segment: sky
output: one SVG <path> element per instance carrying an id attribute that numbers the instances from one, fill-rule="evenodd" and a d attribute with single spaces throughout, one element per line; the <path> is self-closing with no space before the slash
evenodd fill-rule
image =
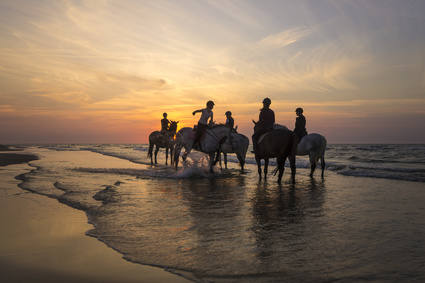
<path id="1" fill-rule="evenodd" d="M 307 121 L 307 132 L 323 134 L 330 143 L 425 143 L 425 1 L 400 0 L 296 0 L 154 0 L 62 0 L 0 0 L 0 144 L 42 143 L 147 143 L 149 134 L 160 129 L 162 114 L 166 112 L 170 120 L 179 121 L 179 128 L 196 125 L 201 114 L 192 115 L 193 111 L 204 108 L 208 100 L 214 100 L 214 121 L 224 124 L 226 111 L 232 111 L 239 132 L 251 138 L 253 131 L 253 119 L 257 121 L 263 98 L 270 97 L 277 122 L 294 129 L 296 108 L 302 107 Z"/>

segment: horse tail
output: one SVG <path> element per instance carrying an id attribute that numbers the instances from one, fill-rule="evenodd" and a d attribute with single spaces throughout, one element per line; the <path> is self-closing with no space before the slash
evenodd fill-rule
<path id="1" fill-rule="evenodd" d="M 249 139 L 247 137 L 243 136 L 243 138 L 241 142 L 241 145 L 239 149 L 241 156 L 242 159 L 245 164 L 246 157 L 246 154 L 248 150 L 249 144 Z M 240 161 L 239 165 L 244 166 L 244 164 L 240 164 L 242 163 Z"/>
<path id="2" fill-rule="evenodd" d="M 322 136 L 320 136 L 320 141 L 317 142 L 314 146 L 314 154 L 313 158 L 316 166 L 320 158 L 324 158 L 324 153 L 326 149 L 327 145 L 327 143 L 326 139 Z"/>
<path id="3" fill-rule="evenodd" d="M 295 139 L 294 135 L 296 135 L 291 131 L 289 131 L 290 137 L 289 142 L 284 152 L 284 155 L 285 159 L 289 156 L 291 152 L 294 145 Z"/>

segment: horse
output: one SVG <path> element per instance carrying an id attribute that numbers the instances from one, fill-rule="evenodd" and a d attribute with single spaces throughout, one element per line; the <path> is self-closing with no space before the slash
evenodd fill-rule
<path id="1" fill-rule="evenodd" d="M 177 124 L 180 122 L 171 121 L 170 128 L 165 131 L 156 131 L 152 132 L 149 136 L 149 145 L 148 156 L 151 160 L 151 164 L 153 165 L 153 149 L 154 145 L 156 146 L 155 153 L 155 164 L 157 164 L 157 154 L 160 148 L 165 148 L 166 160 L 165 164 L 168 165 L 168 151 L 170 151 L 170 155 L 171 163 L 172 165 L 173 158 L 172 154 L 173 152 L 173 148 L 175 143 L 174 139 L 177 129 Z"/>
<path id="2" fill-rule="evenodd" d="M 231 132 L 228 139 L 227 138 L 226 142 L 221 145 L 220 150 L 223 154 L 225 167 L 227 170 L 227 154 L 230 153 L 236 153 L 236 155 L 239 161 L 239 165 L 241 166 L 241 170 L 243 173 L 245 163 L 246 153 L 248 149 L 249 145 L 249 140 L 245 135 L 235 132 Z M 220 166 L 221 164 L 220 153 L 219 155 L 218 153 L 217 158 L 220 162 Z"/>
<path id="3" fill-rule="evenodd" d="M 321 135 L 316 133 L 312 133 L 307 135 L 302 138 L 298 145 L 297 150 L 297 156 L 303 156 L 308 155 L 309 157 L 311 169 L 309 177 L 312 177 L 319 160 L 320 159 L 322 170 L 321 177 L 324 178 L 325 161 L 324 156 L 327 145 L 327 140 Z"/>
<path id="4" fill-rule="evenodd" d="M 201 138 L 201 146 L 203 150 L 202 152 L 209 154 L 209 163 L 210 173 L 213 173 L 213 167 L 215 164 L 214 158 L 216 153 L 227 138 L 231 130 L 228 126 L 220 124 L 221 125 L 214 125 L 206 129 L 204 137 Z M 178 166 L 179 158 L 181 150 L 184 146 L 185 150 L 185 154 L 181 157 L 185 160 L 187 156 L 193 148 L 193 140 L 195 132 L 192 128 L 188 127 L 184 127 L 177 132 L 176 137 L 176 141 L 174 153 L 174 163 L 177 171 Z"/>
<path id="5" fill-rule="evenodd" d="M 298 139 L 295 133 L 284 126 L 279 125 L 275 125 L 273 129 L 259 138 L 255 155 L 256 162 L 258 167 L 259 179 L 262 180 L 261 171 L 261 159 L 264 159 L 264 176 L 265 180 L 267 177 L 269 158 L 276 158 L 278 167 L 274 171 L 274 175 L 279 171 L 277 183 L 278 182 L 280 185 L 284 169 L 285 162 L 288 157 L 290 163 L 291 171 L 292 183 L 295 184 L 295 176 L 296 170 L 295 157 L 297 149 Z M 258 122 L 253 121 L 255 125 L 254 128 L 254 133 L 259 127 Z"/>

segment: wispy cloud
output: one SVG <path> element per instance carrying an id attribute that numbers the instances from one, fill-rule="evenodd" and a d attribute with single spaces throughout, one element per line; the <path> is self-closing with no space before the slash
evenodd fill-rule
<path id="1" fill-rule="evenodd" d="M 424 42 L 419 35 L 425 25 L 425 7 L 421 1 L 389 1 L 385 3 L 370 1 L 294 1 L 171 1 L 56 1 L 39 0 L 36 5 L 31 1 L 1 1 L 0 6 L 0 113 L 9 120 L 23 116 L 54 117 L 97 120 L 126 119 L 149 126 L 158 114 L 169 112 L 189 125 L 196 124 L 196 117 L 191 116 L 192 111 L 201 107 L 210 99 L 216 100 L 218 114 L 233 109 L 245 118 L 257 115 L 261 100 L 265 96 L 271 97 L 279 115 L 293 119 L 293 106 L 304 105 L 322 117 L 333 119 L 342 115 L 353 117 L 362 113 L 368 115 L 373 108 L 367 105 L 379 104 L 382 115 L 392 112 L 406 113 L 393 105 L 403 105 L 421 114 L 420 107 L 425 108 L 425 103 L 421 98 L 425 91 Z M 245 131 L 251 131 L 251 125 L 247 122 Z M 412 102 L 404 99 L 419 99 Z"/>

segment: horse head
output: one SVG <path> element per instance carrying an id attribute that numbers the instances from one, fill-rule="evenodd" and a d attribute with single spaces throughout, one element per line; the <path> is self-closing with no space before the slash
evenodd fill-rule
<path id="1" fill-rule="evenodd" d="M 254 128 L 254 132 L 255 134 L 256 130 L 257 132 L 260 127 L 260 123 L 258 122 L 254 122 L 256 121 L 252 120 L 254 124 L 253 130 Z"/>
<path id="2" fill-rule="evenodd" d="M 177 129 L 177 125 L 179 122 L 180 121 L 175 122 L 177 121 L 171 121 L 171 125 L 169 127 L 168 131 L 174 133 L 176 133 Z"/>

